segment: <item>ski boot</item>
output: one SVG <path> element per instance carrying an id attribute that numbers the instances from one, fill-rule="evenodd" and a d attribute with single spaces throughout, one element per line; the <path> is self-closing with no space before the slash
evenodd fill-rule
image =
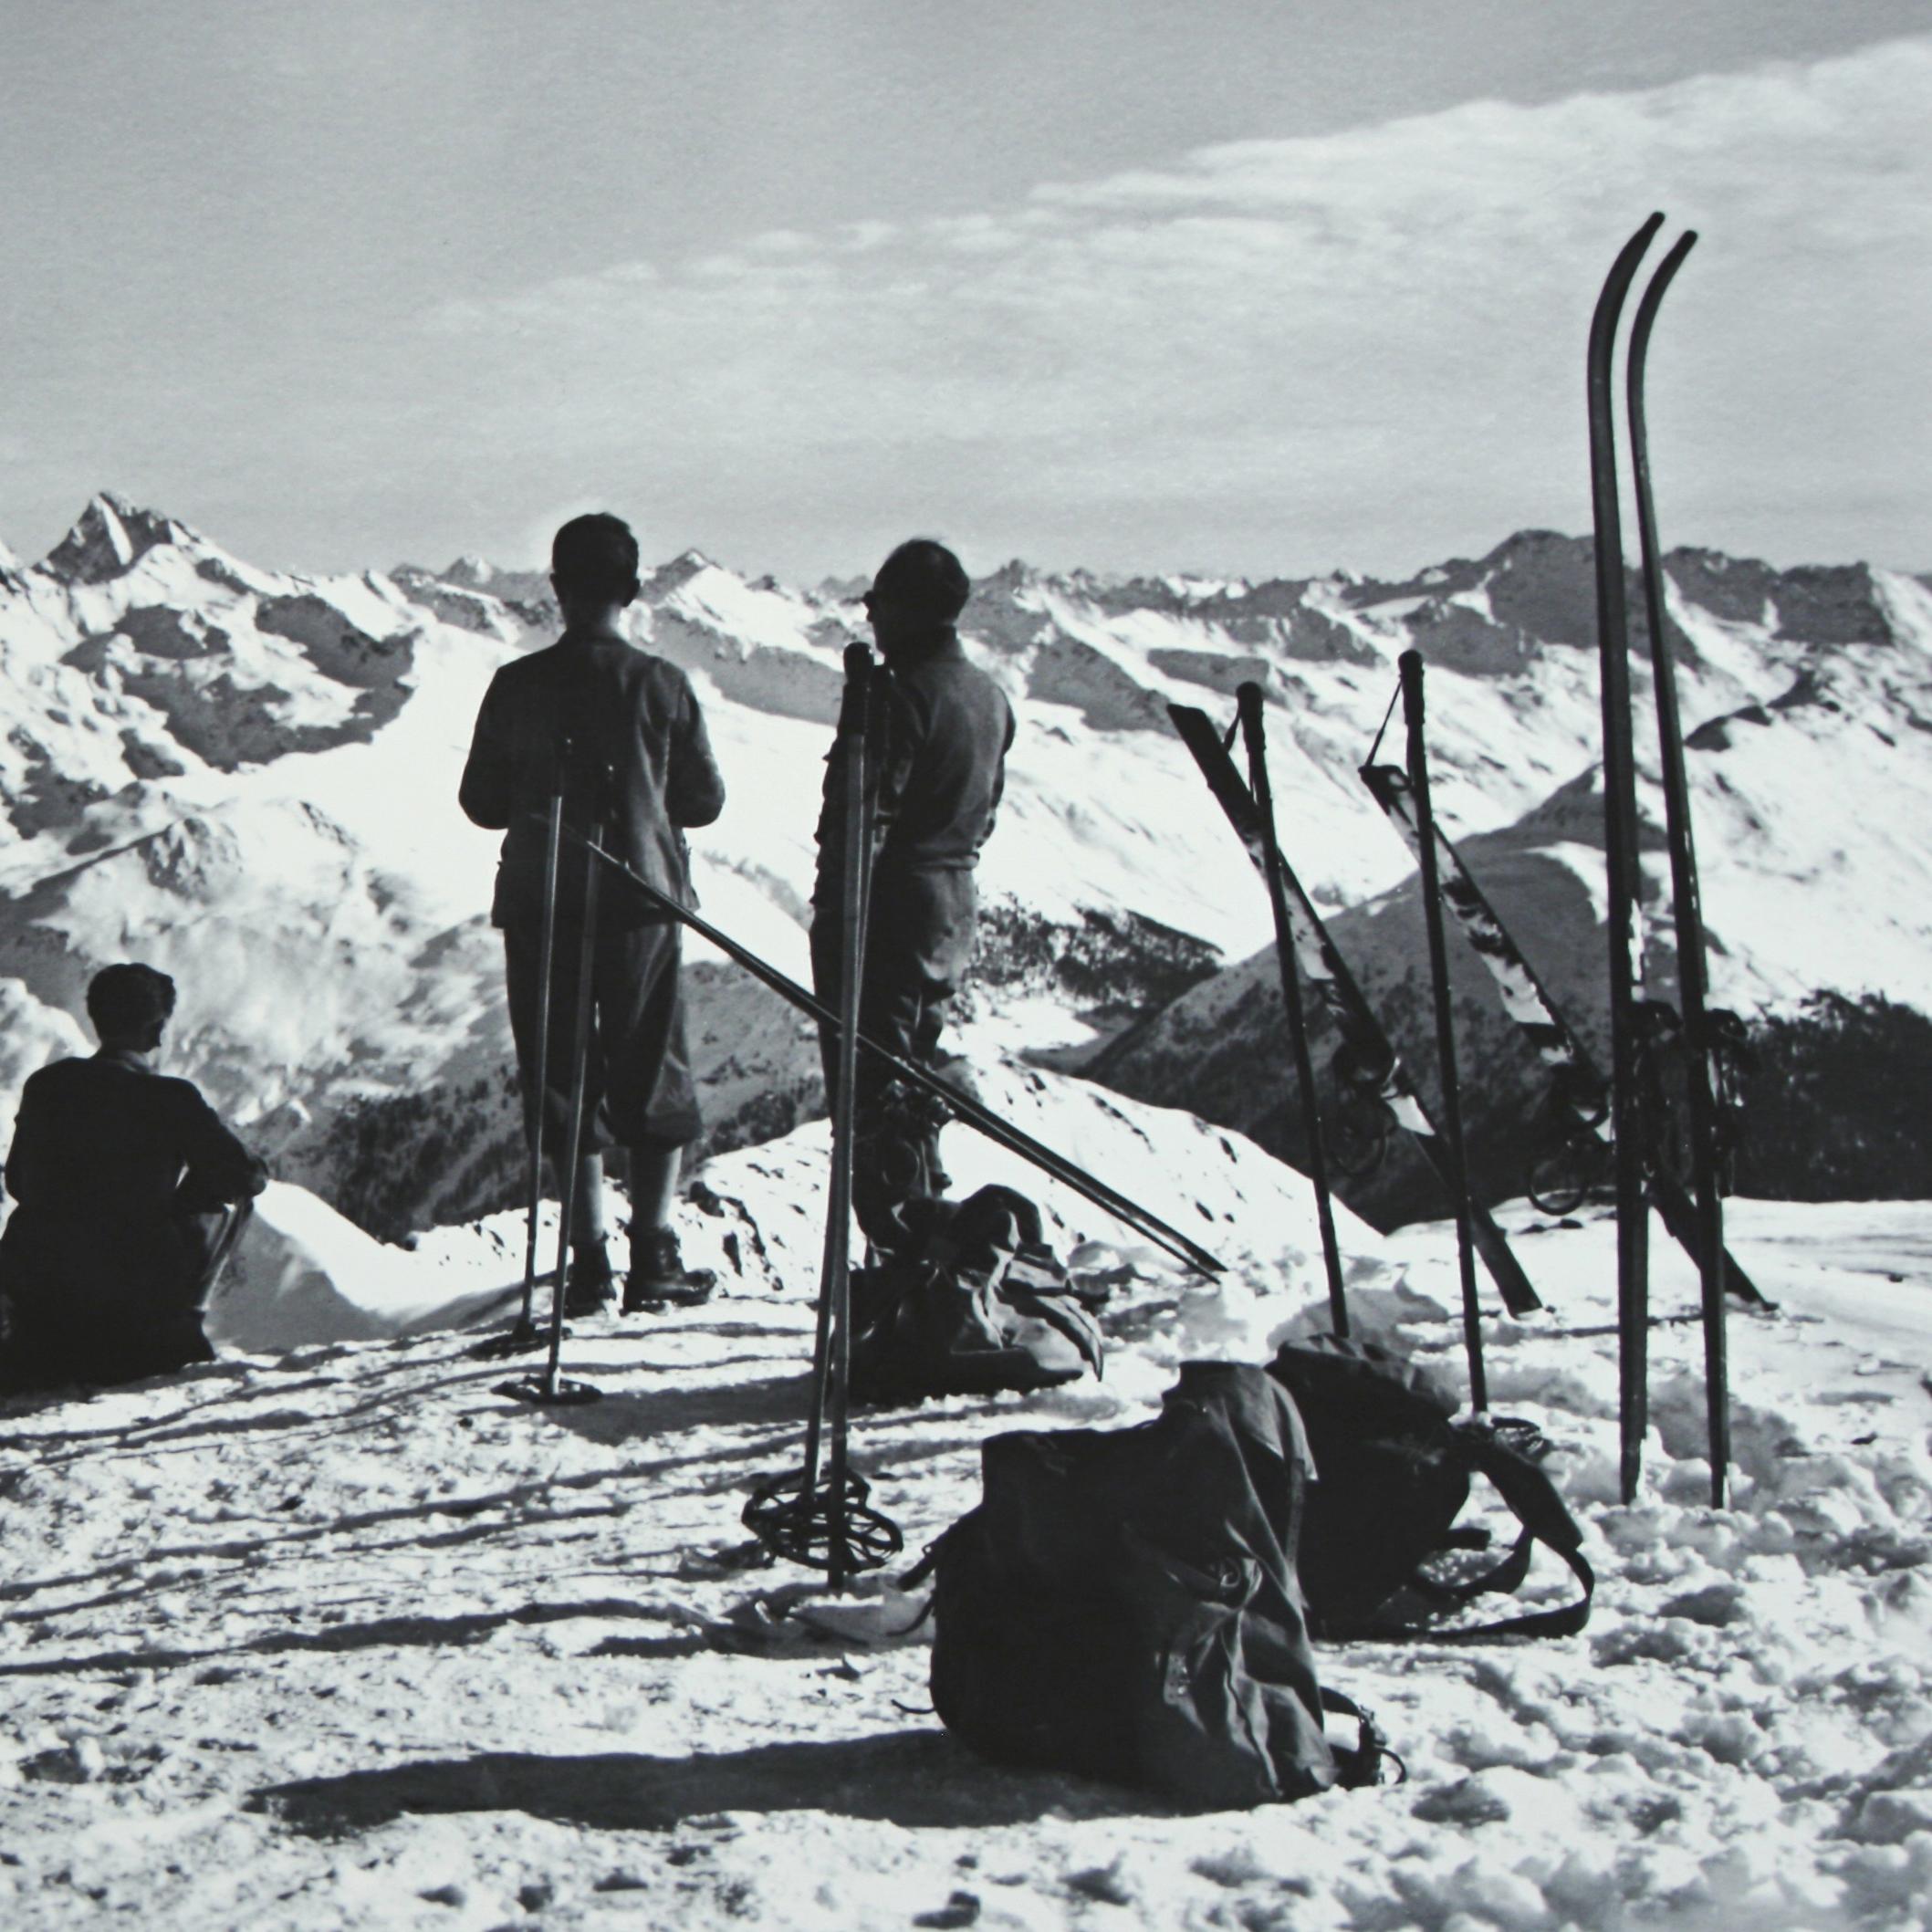
<path id="1" fill-rule="evenodd" d="M 641 1238 L 633 1238 L 632 1264 L 624 1290 L 622 1312 L 661 1312 L 668 1307 L 695 1305 L 710 1299 L 717 1279 L 713 1269 L 684 1268 L 677 1234 L 666 1226 L 651 1230 Z"/>
<path id="2" fill-rule="evenodd" d="M 565 1313 L 580 1318 L 606 1312 L 616 1299 L 616 1278 L 602 1240 L 593 1245 L 572 1249 L 566 1279 Z"/>

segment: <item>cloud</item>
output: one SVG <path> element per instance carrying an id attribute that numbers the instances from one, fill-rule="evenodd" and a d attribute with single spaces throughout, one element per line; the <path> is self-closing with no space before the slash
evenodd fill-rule
<path id="1" fill-rule="evenodd" d="M 1833 59 L 1528 108 L 1491 101 L 1314 139 L 1233 142 L 1098 181 L 1042 184 L 1022 203 L 959 218 L 762 235 L 684 262 L 638 263 L 433 312 L 425 324 L 471 398 L 462 433 L 477 453 L 538 447 L 582 468 L 620 464 L 667 514 L 680 502 L 745 528 L 689 532 L 758 554 L 757 535 L 868 547 L 914 506 L 935 506 L 983 548 L 1154 568 L 1173 560 L 1268 569 L 1412 560 L 1533 522 L 1580 528 L 1588 517 L 1580 404 L 1582 343 L 1598 279 L 1623 237 L 1655 205 L 1704 234 L 1659 325 L 1652 413 L 1668 540 L 1704 540 L 1786 555 L 1883 552 L 1925 525 L 1928 397 L 1922 371 L 1924 319 L 1932 304 L 1932 154 L 1922 136 L 1932 41 L 1920 38 Z"/>

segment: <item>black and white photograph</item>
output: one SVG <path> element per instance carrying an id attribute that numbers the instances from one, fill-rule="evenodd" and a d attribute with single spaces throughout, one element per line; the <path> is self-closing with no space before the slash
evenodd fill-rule
<path id="1" fill-rule="evenodd" d="M 1917 1932 L 1932 1908 L 1932 0 L 0 0 L 0 1924 L 10 1932 Z"/>

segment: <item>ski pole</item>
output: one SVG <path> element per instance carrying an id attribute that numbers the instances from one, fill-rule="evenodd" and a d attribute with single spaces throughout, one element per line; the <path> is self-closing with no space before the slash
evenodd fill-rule
<path id="1" fill-rule="evenodd" d="M 1400 1059 L 1285 856 L 1277 847 L 1298 964 L 1321 1005 L 1341 1028 L 1345 1041 L 1359 1040 L 1373 1050 L 1377 1074 L 1375 1100 L 1394 1123 L 1407 1132 L 1430 1168 L 1446 1183 L 1439 1132 L 1411 1084 Z M 1261 877 L 1267 877 L 1262 835 L 1253 797 L 1231 761 L 1214 722 L 1196 706 L 1168 706 L 1175 726 Z M 1479 1253 L 1510 1313 L 1520 1316 L 1543 1305 L 1494 1217 L 1478 1206 L 1473 1211 L 1474 1238 Z"/>
<path id="2" fill-rule="evenodd" d="M 566 1164 L 560 1178 L 560 1215 L 548 1358 L 542 1384 L 543 1399 L 556 1400 L 565 1307 L 569 1245 L 573 1235 L 587 1088 L 593 1000 L 599 869 L 587 854 L 584 864 L 584 888 L 575 1010 Z M 601 798 L 590 817 L 589 841 L 594 847 L 601 841 Z"/>
<path id="3" fill-rule="evenodd" d="M 843 1500 L 846 1468 L 841 1373 L 850 1366 L 845 1334 L 850 1311 L 849 1264 L 856 1070 L 856 1034 L 863 970 L 863 882 L 869 830 L 866 820 L 866 725 L 872 667 L 871 652 L 855 642 L 846 650 L 847 678 L 838 736 L 843 760 L 839 1033 L 830 1102 L 831 1134 L 830 1184 L 815 1339 L 812 1403 L 809 1413 L 802 1496 L 809 1500 L 819 1489 L 822 1436 L 829 1424 L 831 1440 L 827 1502 L 828 1576 L 832 1588 L 841 1587 L 844 1577 Z"/>
<path id="4" fill-rule="evenodd" d="M 1724 1506 L 1729 1458 L 1723 1214 L 1717 1168 L 1717 1109 L 1711 1083 L 1711 1043 L 1704 931 L 1675 666 L 1666 636 L 1663 564 L 1657 533 L 1648 454 L 1645 382 L 1649 339 L 1661 301 L 1697 237 L 1687 230 L 1666 256 L 1646 287 L 1634 319 L 1626 364 L 1627 413 L 1660 748 L 1684 1029 L 1701 1282 L 1712 1507 Z"/>
<path id="5" fill-rule="evenodd" d="M 563 772 L 571 756 L 569 739 L 564 740 L 555 787 L 548 808 L 542 904 L 542 924 L 538 994 L 534 1124 L 529 1142 L 526 1252 L 521 1311 L 516 1332 L 520 1336 L 531 1331 L 537 1265 L 546 1118 L 548 1049 L 563 797 Z"/>
<path id="6" fill-rule="evenodd" d="M 944 1102 L 956 1118 L 1059 1181 L 1200 1274 L 1218 1275 L 1225 1266 L 1204 1248 L 1139 1205 L 917 1063 L 903 1058 L 861 1030 L 856 1044 L 900 1079 Z M 639 893 L 719 949 L 794 1008 L 832 1030 L 840 1028 L 839 1017 L 802 987 L 632 869 L 618 857 L 566 825 L 565 837 L 585 846 Z"/>
<path id="7" fill-rule="evenodd" d="M 1609 1008 L 1613 1050 L 1612 1087 L 1617 1208 L 1618 1309 L 1620 1331 L 1620 1478 L 1624 1501 L 1635 1500 L 1647 1419 L 1647 1208 L 1637 1080 L 1633 938 L 1637 891 L 1637 826 L 1629 680 L 1627 616 L 1613 420 L 1613 366 L 1617 326 L 1637 264 L 1664 220 L 1655 213 L 1624 243 L 1603 282 L 1592 319 L 1586 354 L 1586 381 L 1602 713 Z"/>
<path id="8" fill-rule="evenodd" d="M 858 1034 L 866 958 L 866 919 L 872 854 L 872 799 L 867 770 L 873 681 L 871 652 L 855 642 L 845 652 L 848 677 L 854 688 L 857 726 L 847 775 L 843 851 L 844 898 L 841 907 L 841 966 L 837 1098 L 832 1117 L 831 1231 L 836 1243 L 827 1289 L 832 1303 L 832 1340 L 829 1388 L 830 1439 L 829 1543 L 829 1582 L 835 1591 L 842 1586 L 850 1553 L 847 1544 L 848 1432 L 851 1351 L 851 1227 L 857 1105 Z"/>
<path id="9" fill-rule="evenodd" d="M 1248 680 L 1238 686 L 1237 698 L 1249 768 L 1250 786 L 1260 823 L 1279 971 L 1309 1152 L 1309 1174 L 1314 1190 L 1332 1326 L 1337 1336 L 1347 1339 L 1350 1328 L 1327 1167 L 1323 1129 L 1310 1050 L 1276 829 L 1265 744 L 1264 693 L 1259 684 Z"/>
<path id="10" fill-rule="evenodd" d="M 757 1487 L 741 1517 L 761 1544 L 774 1553 L 826 1569 L 830 1587 L 839 1591 L 852 1572 L 877 1568 L 903 1546 L 899 1527 L 869 1505 L 869 1484 L 848 1461 L 851 1352 L 851 1231 L 855 1142 L 858 1021 L 862 997 L 872 836 L 872 792 L 867 771 L 876 682 L 870 649 L 855 642 L 845 652 L 846 681 L 837 741 L 842 818 L 839 1022 L 836 1056 L 828 1076 L 831 1119 L 830 1171 L 803 1475 L 775 1478 Z M 821 1483 L 820 1466 L 829 1438 L 829 1467 Z"/>
<path id="11" fill-rule="evenodd" d="M 1438 824 L 1435 839 L 1444 905 L 1457 921 L 1496 985 L 1505 1010 L 1556 1080 L 1555 1096 L 1579 1132 L 1609 1147 L 1613 1141 L 1610 1087 L 1572 1027 Z M 1697 1260 L 1700 1238 L 1695 1204 L 1662 1163 L 1650 1157 L 1646 1173 L 1653 1201 L 1666 1230 Z M 1415 823 L 1406 775 L 1401 767 L 1369 762 L 1358 774 L 1419 862 L 1422 843 Z M 1724 1257 L 1726 1290 L 1741 1302 L 1764 1310 L 1770 1305 L 1733 1256 Z"/>
<path id="12" fill-rule="evenodd" d="M 1452 1008 L 1426 757 L 1424 702 L 1424 660 L 1419 650 L 1404 651 L 1398 661 L 1407 733 L 1407 769 L 1421 836 L 1420 884 L 1428 951 L 1443 1106 L 1444 1141 L 1457 1236 L 1465 1343 L 1471 1381 L 1471 1406 L 1479 1417 L 1487 1415 L 1488 1405 L 1475 1270 L 1466 1152 L 1462 1128 Z"/>

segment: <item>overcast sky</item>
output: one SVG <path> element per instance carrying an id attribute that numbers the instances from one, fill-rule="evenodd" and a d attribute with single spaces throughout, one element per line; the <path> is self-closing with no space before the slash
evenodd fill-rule
<path id="1" fill-rule="evenodd" d="M 38 556 L 101 486 L 186 518 L 255 562 L 287 569 L 379 568 L 473 551 L 528 564 L 560 515 L 602 506 L 631 517 L 653 558 L 694 543 L 742 568 L 806 578 L 862 569 L 914 528 L 950 537 L 977 571 L 1010 557 L 1117 570 L 1392 571 L 1486 548 L 1518 527 L 1588 527 L 1581 361 L 1594 289 L 1617 245 L 1654 206 L 1703 235 L 1666 304 L 1652 354 L 1654 449 L 1665 539 L 1796 560 L 1931 565 L 1932 0 L 1352 0 L 1349 5 L 1258 0 L 396 0 L 276 7 L 242 0 L 1 1 L 0 538 Z"/>

